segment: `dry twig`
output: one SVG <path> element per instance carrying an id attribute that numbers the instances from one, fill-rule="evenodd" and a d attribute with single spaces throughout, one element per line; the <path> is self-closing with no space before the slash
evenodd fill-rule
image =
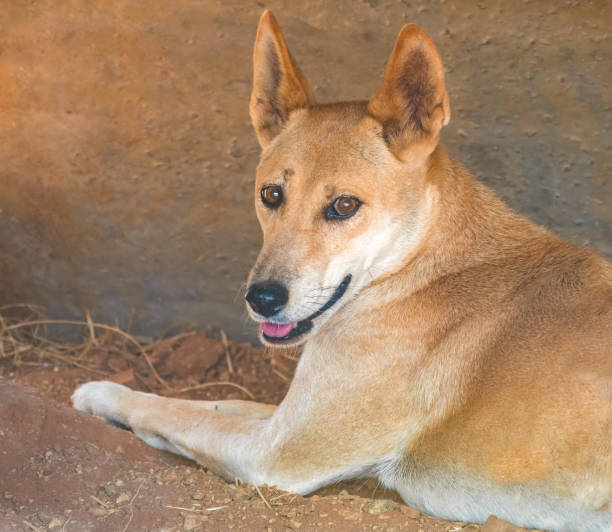
<path id="1" fill-rule="evenodd" d="M 36 532 L 42 532 L 41 529 L 40 529 L 29 522 L 27 520 L 23 519 L 23 522 L 27 527 Z"/>
<path id="2" fill-rule="evenodd" d="M 134 513 L 133 508 L 133 503 L 139 494 L 140 491 L 145 481 L 143 480 L 137 489 L 135 494 L 130 501 L 128 506 L 130 510 L 130 516 L 125 526 L 122 531 L 122 532 L 126 532 L 133 518 Z"/>
<path id="3" fill-rule="evenodd" d="M 255 485 L 256 490 L 262 500 L 269 509 L 272 510 L 272 508 L 270 504 L 263 495 L 259 487 L 260 486 Z"/>
<path id="4" fill-rule="evenodd" d="M 154 376 L 163 387 L 167 389 L 170 388 L 166 381 L 159 375 L 152 362 L 140 343 L 131 335 L 117 327 L 98 323 L 93 323 L 93 327 L 111 331 L 123 337 L 137 347 L 140 353 L 146 361 Z M 53 320 L 41 319 L 39 320 L 35 320 L 23 322 L 11 325 L 5 328 L 7 330 L 14 330 L 14 329 L 42 324 L 57 324 L 80 325 L 85 325 L 85 322 L 76 320 Z"/>
<path id="5" fill-rule="evenodd" d="M 231 359 L 230 357 L 228 341 L 227 336 L 224 330 L 222 328 L 220 333 L 222 344 L 223 345 L 227 363 L 229 374 L 233 374 L 234 372 Z"/>
<path id="6" fill-rule="evenodd" d="M 239 384 L 227 381 L 221 381 L 219 382 L 210 382 L 184 388 L 177 390 L 172 390 L 173 393 L 180 394 L 186 393 L 192 391 L 204 389 L 215 386 L 231 386 L 236 388 L 240 390 L 247 395 L 252 399 L 255 400 L 255 396 L 247 389 Z"/>
<path id="7" fill-rule="evenodd" d="M 272 368 L 272 372 L 275 374 L 284 381 L 287 382 L 291 379 L 279 371 L 274 368 Z"/>
<path id="8" fill-rule="evenodd" d="M 146 345 L 141 344 L 135 337 L 116 326 L 97 323 L 92 320 L 91 315 L 86 311 L 85 321 L 73 320 L 60 320 L 46 319 L 41 310 L 34 306 L 25 304 L 6 307 L 0 307 L 0 311 L 14 308 L 27 311 L 26 319 L 8 318 L 0 312 L 0 359 L 13 357 L 15 365 L 38 365 L 30 359 L 22 360 L 18 357 L 25 355 L 29 357 L 35 355 L 38 359 L 38 364 L 45 359 L 50 359 L 80 368 L 105 378 L 110 378 L 111 374 L 99 368 L 91 367 L 84 356 L 92 352 L 92 347 L 110 352 L 115 352 L 125 357 L 139 355 L 144 359 L 157 383 L 163 387 L 162 393 L 166 395 L 177 395 L 218 386 L 229 386 L 239 390 L 251 399 L 256 399 L 252 392 L 239 384 L 230 381 L 208 382 L 179 389 L 173 388 L 159 375 L 149 355 L 159 349 L 172 348 L 179 341 L 196 333 L 194 332 L 181 333 L 173 337 L 152 341 Z M 83 342 L 77 344 L 63 343 L 49 339 L 40 328 L 49 325 L 72 325 L 85 327 L 88 333 Z M 229 343 L 226 335 L 223 330 L 221 335 L 229 371 L 234 372 L 229 352 Z M 140 375 L 142 382 L 151 390 L 151 385 L 146 383 L 144 376 Z M 96 336 L 96 330 L 104 332 Z M 115 342 L 118 338 L 124 341 L 120 343 Z M 128 349 L 132 345 L 136 349 Z"/>

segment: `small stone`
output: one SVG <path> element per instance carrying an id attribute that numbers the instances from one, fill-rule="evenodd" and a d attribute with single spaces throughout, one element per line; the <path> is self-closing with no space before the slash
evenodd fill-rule
<path id="1" fill-rule="evenodd" d="M 48 524 L 51 520 L 52 519 L 51 517 L 47 512 L 43 511 L 39 511 L 36 515 L 37 519 L 42 523 L 44 524 Z"/>
<path id="2" fill-rule="evenodd" d="M 378 514 L 389 511 L 396 510 L 399 508 L 399 505 L 393 501 L 384 499 L 375 500 L 370 502 L 368 506 L 368 513 L 373 514 Z"/>
<path id="3" fill-rule="evenodd" d="M 190 497 L 194 500 L 199 501 L 204 499 L 204 494 L 201 492 L 196 492 Z"/>
<path id="4" fill-rule="evenodd" d="M 115 497 L 119 494 L 118 493 L 117 489 L 111 484 L 108 484 L 104 485 L 103 490 L 106 495 L 111 498 Z"/>
<path id="5" fill-rule="evenodd" d="M 484 524 L 481 529 L 481 532 L 520 532 L 524 530 L 524 529 L 515 526 L 510 523 L 495 516 L 491 515 Z"/>
<path id="6" fill-rule="evenodd" d="M 58 528 L 63 525 L 63 520 L 59 518 L 53 518 L 48 525 L 49 530 L 50 529 L 53 529 Z"/>
<path id="7" fill-rule="evenodd" d="M 293 529 L 297 529 L 301 528 L 302 524 L 301 522 L 295 519 L 291 519 L 289 522 L 289 526 Z"/>
<path id="8" fill-rule="evenodd" d="M 297 515 L 297 510 L 294 506 L 294 508 L 287 508 L 279 511 L 279 514 L 284 517 L 289 518 L 295 518 Z"/>
<path id="9" fill-rule="evenodd" d="M 115 499 L 116 504 L 122 504 L 127 502 L 131 500 L 131 494 L 126 492 L 119 494 L 119 496 Z"/>

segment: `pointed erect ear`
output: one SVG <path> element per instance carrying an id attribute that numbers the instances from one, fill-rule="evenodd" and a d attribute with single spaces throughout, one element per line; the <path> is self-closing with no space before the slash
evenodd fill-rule
<path id="1" fill-rule="evenodd" d="M 261 17 L 257 33 L 254 49 L 254 77 L 253 90 L 250 102 L 250 114 L 253 125 L 261 146 L 265 147 L 279 134 L 292 111 L 314 104 L 314 99 L 307 80 L 302 72 L 293 59 L 288 49 L 277 22 L 271 12 L 266 10 Z"/>
<path id="2" fill-rule="evenodd" d="M 445 88 L 442 62 L 438 52 L 430 37 L 418 26 L 411 24 L 403 27 L 387 64 L 382 87 L 369 103 L 369 114 L 381 123 L 385 140 L 394 154 L 403 160 L 428 156 L 438 143 L 441 128 L 450 121 L 450 106 Z"/>

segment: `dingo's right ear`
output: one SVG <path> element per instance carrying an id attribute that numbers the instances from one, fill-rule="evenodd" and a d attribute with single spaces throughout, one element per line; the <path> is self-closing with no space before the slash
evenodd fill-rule
<path id="1" fill-rule="evenodd" d="M 307 107 L 315 102 L 312 93 L 306 78 L 291 56 L 275 17 L 267 10 L 261 15 L 254 48 L 254 63 L 253 86 L 250 103 L 250 116 L 261 147 L 265 147 L 279 134 L 284 124 L 288 119 L 291 112 L 297 109 Z"/>
<path id="2" fill-rule="evenodd" d="M 381 123 L 385 140 L 394 154 L 402 160 L 417 159 L 428 156 L 438 143 L 441 128 L 450 121 L 450 107 L 444 81 L 444 73 L 441 58 L 432 40 L 421 28 L 414 24 L 403 26 L 386 67 L 383 83 L 377 94 L 369 102 L 369 114 Z"/>

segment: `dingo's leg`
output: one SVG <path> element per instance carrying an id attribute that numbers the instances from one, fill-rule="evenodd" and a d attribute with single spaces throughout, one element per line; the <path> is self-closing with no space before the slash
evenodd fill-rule
<path id="1" fill-rule="evenodd" d="M 208 410 L 215 411 L 221 414 L 233 416 L 244 417 L 255 419 L 266 419 L 272 416 L 276 409 L 276 405 L 267 404 L 240 400 L 221 400 L 219 401 L 192 401 L 196 406 L 201 404 L 201 408 Z"/>
<path id="2" fill-rule="evenodd" d="M 348 465 L 336 454 L 326 454 L 323 460 L 321 447 L 310 432 L 308 417 L 296 424 L 284 416 L 274 416 L 276 406 L 244 401 L 196 401 L 167 398 L 131 390 L 124 386 L 109 382 L 93 382 L 82 385 L 74 392 L 73 401 L 75 408 L 130 428 L 137 436 L 156 448 L 173 452 L 197 461 L 229 480 L 236 478 L 257 484 L 268 484 L 299 493 L 307 493 L 336 478 L 347 477 L 359 472 L 359 467 Z"/>

